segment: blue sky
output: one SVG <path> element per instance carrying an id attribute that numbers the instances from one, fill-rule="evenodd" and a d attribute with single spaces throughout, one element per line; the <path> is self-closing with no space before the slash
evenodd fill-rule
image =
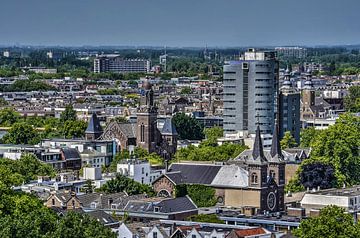
<path id="1" fill-rule="evenodd" d="M 81 46 L 82 45 L 127 45 L 136 46 L 140 45 L 155 46 L 238 46 L 319 45 L 360 44 L 360 0 L 187 0 L 0 0 L 0 44 L 12 45 L 16 44 Z"/>

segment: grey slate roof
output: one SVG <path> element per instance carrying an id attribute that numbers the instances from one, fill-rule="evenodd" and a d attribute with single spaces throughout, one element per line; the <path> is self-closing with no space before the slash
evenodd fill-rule
<path id="1" fill-rule="evenodd" d="M 257 125 L 256 134 L 255 138 L 254 143 L 252 154 L 252 158 L 249 158 L 248 163 L 259 164 L 263 164 L 265 161 L 266 163 L 263 150 L 263 148 L 261 136 L 260 129 L 259 125 Z"/>
<path id="2" fill-rule="evenodd" d="M 62 151 L 64 155 L 66 160 L 76 159 L 80 159 L 81 158 L 78 150 L 74 148 L 70 148 L 64 147 L 66 148 L 61 148 Z"/>
<path id="3" fill-rule="evenodd" d="M 87 129 L 86 129 L 85 133 L 101 133 L 103 131 L 101 127 L 100 122 L 96 114 L 94 113 L 93 113 L 89 121 Z"/>
<path id="4" fill-rule="evenodd" d="M 136 138 L 136 124 L 130 123 L 117 123 L 119 127 L 119 129 L 123 132 L 126 137 L 127 135 L 127 138 Z"/>
<path id="5" fill-rule="evenodd" d="M 170 118 L 167 118 L 165 121 L 164 125 L 161 131 L 161 134 L 164 135 L 178 135 L 178 134 L 175 127 Z"/>
<path id="6" fill-rule="evenodd" d="M 270 152 L 271 158 L 268 158 L 268 161 L 271 162 L 279 162 L 283 160 L 283 156 L 281 148 L 280 143 L 278 132 L 278 124 L 276 121 L 275 125 L 272 139 L 272 143 Z"/>
<path id="7" fill-rule="evenodd" d="M 111 215 L 101 210 L 96 210 L 85 213 L 87 214 L 104 225 L 110 225 L 115 223 L 119 223 L 118 221 L 114 219 Z"/>
<path id="8" fill-rule="evenodd" d="M 202 184 L 207 185 L 211 184 L 213 180 L 222 166 L 220 165 L 198 164 L 186 164 L 182 163 L 182 164 L 173 163 L 170 167 L 170 173 L 165 174 L 176 184 L 180 184 L 184 183 L 191 184 Z M 176 172 L 181 172 L 179 173 L 174 173 Z"/>
<path id="9" fill-rule="evenodd" d="M 160 201 L 156 201 L 136 200 L 130 200 L 124 208 L 125 211 L 132 212 L 147 212 L 151 213 L 155 212 L 162 213 L 180 213 L 185 211 L 196 210 L 198 209 L 196 205 L 193 202 L 188 196 L 183 197 L 173 198 L 164 199 Z M 156 208 L 157 210 L 154 209 Z"/>

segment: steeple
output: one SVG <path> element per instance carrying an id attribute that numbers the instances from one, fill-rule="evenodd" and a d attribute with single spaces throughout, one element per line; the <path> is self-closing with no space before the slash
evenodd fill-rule
<path id="1" fill-rule="evenodd" d="M 278 123 L 276 119 L 275 121 L 274 132 L 273 131 L 272 143 L 270 153 L 271 157 L 274 158 L 277 156 L 280 158 L 284 158 L 283 157 L 280 144 L 279 137 L 278 133 L 279 133 Z"/>
<path id="2" fill-rule="evenodd" d="M 254 160 L 256 160 L 260 157 L 261 160 L 263 160 L 264 156 L 262 141 L 261 136 L 260 128 L 259 123 L 259 119 L 257 119 L 257 126 L 255 138 L 254 143 L 252 155 Z M 258 115 L 257 117 L 259 117 Z"/>
<path id="3" fill-rule="evenodd" d="M 313 89 L 312 76 L 312 72 L 310 68 L 309 67 L 306 73 L 305 89 Z"/>

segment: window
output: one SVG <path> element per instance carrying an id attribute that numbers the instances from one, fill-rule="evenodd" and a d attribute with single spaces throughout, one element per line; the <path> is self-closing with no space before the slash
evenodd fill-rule
<path id="1" fill-rule="evenodd" d="M 141 142 L 145 142 L 145 127 L 143 123 L 140 127 L 140 140 Z"/>
<path id="2" fill-rule="evenodd" d="M 276 174 L 274 170 L 270 170 L 270 177 L 275 178 Z"/>
<path id="3" fill-rule="evenodd" d="M 52 199 L 52 206 L 55 206 L 55 199 Z"/>
<path id="4" fill-rule="evenodd" d="M 194 234 L 192 234 L 192 238 L 196 238 L 196 235 Z"/>
<path id="5" fill-rule="evenodd" d="M 153 232 L 153 238 L 157 238 L 158 236 L 157 237 L 157 232 Z"/>
<path id="6" fill-rule="evenodd" d="M 142 174 L 144 174 L 144 168 L 142 168 Z"/>
<path id="7" fill-rule="evenodd" d="M 256 173 L 252 173 L 251 178 L 251 183 L 253 184 L 257 184 L 258 182 L 258 177 Z"/>

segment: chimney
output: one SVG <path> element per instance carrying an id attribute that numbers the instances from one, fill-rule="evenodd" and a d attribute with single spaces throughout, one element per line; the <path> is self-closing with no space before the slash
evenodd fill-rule
<path id="1" fill-rule="evenodd" d="M 169 172 L 168 171 L 168 161 L 166 158 L 164 162 L 165 164 L 165 173 Z"/>

